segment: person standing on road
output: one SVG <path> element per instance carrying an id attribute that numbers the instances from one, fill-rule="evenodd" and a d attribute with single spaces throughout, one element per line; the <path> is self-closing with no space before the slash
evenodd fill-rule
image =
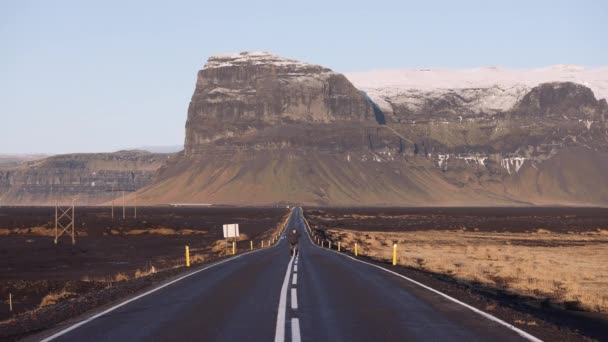
<path id="1" fill-rule="evenodd" d="M 290 256 L 292 256 L 296 254 L 299 254 L 298 246 L 298 242 L 300 235 L 295 228 L 294 228 L 288 238 L 288 240 L 290 244 Z"/>

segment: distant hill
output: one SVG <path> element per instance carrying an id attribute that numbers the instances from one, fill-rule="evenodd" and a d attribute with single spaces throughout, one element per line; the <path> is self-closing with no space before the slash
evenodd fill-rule
<path id="1" fill-rule="evenodd" d="M 121 195 L 120 190 L 124 190 L 128 193 L 139 189 L 151 183 L 159 169 L 172 154 L 161 154 L 144 151 L 121 151 L 112 153 L 85 153 L 58 155 L 10 166 L 0 166 L 0 196 L 3 204 L 37 205 L 54 204 L 56 200 L 62 203 L 70 203 L 74 198 L 78 205 L 88 205 L 101 204 Z"/>

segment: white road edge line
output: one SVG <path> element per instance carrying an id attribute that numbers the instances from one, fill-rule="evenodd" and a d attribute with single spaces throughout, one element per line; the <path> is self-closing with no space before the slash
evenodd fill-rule
<path id="1" fill-rule="evenodd" d="M 222 264 L 239 258 L 244 256 L 269 249 L 268 247 L 263 249 L 259 249 L 243 253 L 215 263 L 207 266 L 199 270 L 194 271 L 183 276 L 161 285 L 135 297 L 131 298 L 86 319 L 69 327 L 41 340 L 40 342 L 48 342 L 53 340 L 94 320 L 119 308 L 130 303 L 155 292 L 175 283 L 201 272 Z M 293 213 L 293 208 L 290 215 L 290 217 L 285 226 L 286 228 L 291 220 L 291 216 Z M 279 245 L 277 243 L 269 248 L 273 248 Z M 287 229 L 283 229 L 284 232 Z"/>
<path id="2" fill-rule="evenodd" d="M 280 297 L 278 308 L 277 318 L 275 331 L 275 335 L 274 342 L 285 342 L 285 322 L 286 310 L 287 292 L 292 265 L 294 261 L 293 255 L 288 264 L 285 276 L 284 281 L 281 288 Z"/>
<path id="3" fill-rule="evenodd" d="M 298 318 L 292 318 L 291 321 L 291 341 L 294 342 L 301 342 L 301 338 L 299 320 Z"/>
<path id="4" fill-rule="evenodd" d="M 292 281 L 292 285 L 297 285 L 297 278 L 298 274 L 296 273 L 294 273 L 293 276 Z"/>
<path id="5" fill-rule="evenodd" d="M 291 309 L 293 310 L 297 310 L 298 308 L 297 291 L 297 289 L 295 288 L 291 288 Z"/>
<path id="6" fill-rule="evenodd" d="M 446 294 L 410 278 L 395 272 L 373 264 L 360 260 L 348 255 L 332 250 L 325 249 L 318 246 L 314 243 L 310 234 L 310 226 L 303 214 L 303 210 L 301 210 L 301 217 L 306 226 L 307 234 L 312 245 L 323 250 L 326 250 L 351 259 L 358 262 L 374 267 L 402 278 L 439 295 L 453 302 L 463 306 L 488 319 L 504 326 L 530 341 L 539 342 L 543 342 L 542 340 L 508 323 L 492 315 L 454 298 Z"/>

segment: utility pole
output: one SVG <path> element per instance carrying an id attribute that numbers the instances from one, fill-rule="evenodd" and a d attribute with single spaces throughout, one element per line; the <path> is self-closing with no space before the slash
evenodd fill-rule
<path id="1" fill-rule="evenodd" d="M 111 208 L 111 216 L 113 222 L 114 220 L 114 194 L 112 193 Z M 112 184 L 112 189 L 111 191 L 113 192 L 114 191 L 114 187 Z"/>
<path id="2" fill-rule="evenodd" d="M 108 191 L 115 192 L 119 192 L 121 193 L 122 201 L 122 216 L 123 220 L 126 220 L 126 205 L 125 192 L 134 192 L 137 190 L 133 188 L 131 189 L 115 189 L 113 186 L 111 190 L 105 190 Z M 115 198 L 113 193 L 112 195 L 112 199 L 111 203 L 112 207 L 111 206 L 112 219 L 114 219 L 114 212 Z M 135 200 L 135 206 L 137 205 L 136 198 Z M 137 214 L 136 213 L 136 208 L 135 211 L 135 219 Z"/>
<path id="3" fill-rule="evenodd" d="M 135 191 L 134 196 L 134 218 L 137 219 L 137 194 Z"/>

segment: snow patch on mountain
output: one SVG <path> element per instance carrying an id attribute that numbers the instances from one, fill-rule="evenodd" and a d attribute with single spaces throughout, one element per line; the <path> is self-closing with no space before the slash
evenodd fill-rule
<path id="1" fill-rule="evenodd" d="M 209 57 L 206 64 L 204 65 L 203 69 L 210 69 L 228 67 L 250 65 L 270 65 L 280 67 L 300 68 L 313 67 L 322 67 L 294 60 L 293 60 L 278 56 L 269 52 L 256 51 L 254 52 L 246 52 L 222 54 Z"/>
<path id="2" fill-rule="evenodd" d="M 523 165 L 526 160 L 526 158 L 520 157 L 511 157 L 509 158 L 505 158 L 501 159 L 500 165 L 507 170 L 507 171 L 510 175 L 513 172 L 517 173 Z"/>
<path id="3" fill-rule="evenodd" d="M 490 113 L 509 110 L 532 88 L 546 82 L 572 82 L 582 84 L 592 89 L 597 99 L 608 99 L 608 67 L 584 67 L 573 65 L 556 65 L 551 67 L 532 69 L 513 69 L 497 67 L 488 67 L 469 69 L 430 68 L 422 69 L 388 69 L 345 73 L 345 75 L 355 86 L 364 91 L 375 101 L 382 110 L 389 113 L 393 111 L 391 104 L 402 105 L 414 110 L 424 105 L 425 100 L 452 95 L 463 99 L 463 103 L 473 112 Z"/>

